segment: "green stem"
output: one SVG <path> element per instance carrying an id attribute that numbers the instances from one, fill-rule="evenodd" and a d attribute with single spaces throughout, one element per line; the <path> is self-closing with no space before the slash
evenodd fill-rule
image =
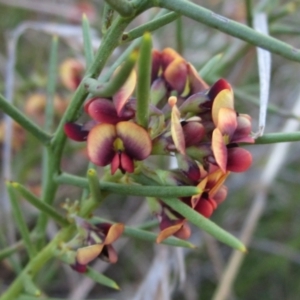
<path id="1" fill-rule="evenodd" d="M 129 1 L 125 0 L 105 0 L 112 8 L 118 12 L 121 16 L 126 18 L 129 17 L 133 17 L 136 11 L 134 6 Z"/>
<path id="2" fill-rule="evenodd" d="M 108 82 L 102 85 L 99 81 L 92 78 L 88 78 L 84 80 L 84 85 L 85 87 L 88 91 L 89 92 L 95 96 L 106 97 L 104 98 L 111 97 L 122 87 L 128 78 L 135 65 L 137 58 L 137 53 L 138 52 L 134 51 L 120 68 L 113 78 Z"/>
<path id="3" fill-rule="evenodd" d="M 174 21 L 180 17 L 180 14 L 172 12 L 171 12 L 157 18 L 154 18 L 153 20 L 146 23 L 135 28 L 124 34 L 122 38 L 122 42 L 126 43 L 136 39 L 136 38 L 140 37 L 146 32 L 152 32 Z"/>
<path id="4" fill-rule="evenodd" d="M 199 22 L 207 25 L 235 37 L 245 41 L 251 44 L 270 51 L 270 52 L 275 53 L 293 61 L 300 62 L 300 51 L 292 46 L 285 43 L 270 36 L 265 35 L 255 31 L 247 26 L 226 18 L 191 2 L 180 0 L 153 0 L 157 6 L 166 8 L 181 14 Z"/>
<path id="5" fill-rule="evenodd" d="M 197 187 L 189 186 L 184 186 L 180 187 L 176 186 L 149 186 L 121 184 L 100 181 L 100 187 L 102 191 L 123 195 L 147 196 L 154 197 L 181 197 L 194 195 L 199 194 L 199 190 Z M 88 181 L 86 178 L 73 175 L 65 173 L 63 173 L 55 178 L 57 183 L 64 184 L 69 184 L 77 186 L 84 188 L 88 187 Z"/>
<path id="6" fill-rule="evenodd" d="M 56 88 L 57 70 L 57 65 L 58 39 L 56 35 L 52 40 L 50 54 L 48 71 L 47 94 L 47 99 L 45 111 L 45 121 L 44 128 L 46 132 L 52 132 L 53 128 L 54 112 L 54 101 Z M 44 190 L 45 179 L 47 178 L 48 169 L 49 149 L 44 147 L 42 155 L 42 186 Z"/>
<path id="7" fill-rule="evenodd" d="M 13 246 L 7 247 L 5 248 L 0 251 L 0 261 L 1 261 L 7 257 L 11 256 L 14 253 L 18 250 L 23 248 L 24 244 L 23 240 L 21 240 L 12 245 Z"/>
<path id="8" fill-rule="evenodd" d="M 106 73 L 101 76 L 100 75 L 99 82 L 102 83 L 103 83 L 109 80 L 109 79 L 117 68 L 118 67 L 124 62 L 128 60 L 133 51 L 138 47 L 141 42 L 141 38 L 134 40 L 128 48 L 124 51 L 122 53 L 112 65 Z"/>
<path id="9" fill-rule="evenodd" d="M 248 92 L 242 89 L 241 89 L 234 87 L 234 92 L 235 98 L 241 101 L 251 102 L 252 103 L 258 106 L 260 105 L 259 99 Z M 300 120 L 300 117 L 275 105 L 269 103 L 267 109 L 268 113 L 276 114 L 279 116 L 286 118 L 293 118 L 299 120 Z"/>
<path id="10" fill-rule="evenodd" d="M 82 200 L 81 205 L 80 216 L 86 217 L 86 211 L 93 211 L 99 206 L 100 206 L 103 201 L 105 197 L 101 192 L 99 181 L 97 174 L 97 172 L 93 169 L 89 169 L 87 172 L 88 184 L 89 190 L 91 194 L 91 196 L 89 199 L 85 200 L 85 205 L 82 205 L 83 201 Z"/>
<path id="11" fill-rule="evenodd" d="M 300 31 L 300 29 L 298 27 L 294 27 L 282 24 L 275 24 L 270 27 L 270 33 L 275 35 L 276 34 L 282 34 L 287 35 L 285 34 L 295 35 L 299 35 Z"/>
<path id="12" fill-rule="evenodd" d="M 25 188 L 25 187 L 18 183 L 15 182 L 11 184 L 26 200 L 39 210 L 42 211 L 50 217 L 55 221 L 62 226 L 66 226 L 70 224 L 69 223 L 66 218 L 65 218 L 54 209 L 53 207 L 42 201 Z"/>
<path id="13" fill-rule="evenodd" d="M 89 184 L 89 188 L 91 193 L 91 197 L 95 200 L 94 201 L 99 203 L 100 199 L 102 199 L 101 191 L 99 181 L 97 174 L 97 172 L 93 169 L 89 169 L 87 173 L 88 182 Z"/>
<path id="14" fill-rule="evenodd" d="M 299 3 L 292 1 L 294 2 L 287 3 L 287 4 L 280 7 L 276 13 L 271 14 L 268 21 L 270 22 L 268 23 L 273 23 L 279 19 L 280 19 L 288 15 L 290 15 L 296 12 L 298 7 L 300 3 L 298 2 Z"/>
<path id="15" fill-rule="evenodd" d="M 104 275 L 95 270 L 88 266 L 87 269 L 87 273 L 86 271 L 85 275 L 90 278 L 94 281 L 102 285 L 103 285 L 107 286 L 116 290 L 120 290 L 119 286 L 116 283 L 116 282 Z"/>
<path id="16" fill-rule="evenodd" d="M 34 277 L 39 270 L 44 266 L 46 262 L 52 258 L 54 250 L 60 243 L 67 240 L 74 232 L 75 226 L 69 226 L 66 228 L 61 230 L 53 240 L 33 258 L 22 271 L 15 281 L 11 284 L 5 292 L 1 295 L 0 300 L 8 300 L 17 299 L 18 296 L 22 291 L 24 287 L 23 282 L 23 278 L 29 275 Z"/>
<path id="17" fill-rule="evenodd" d="M 58 186 L 58 184 L 54 181 L 53 177 L 59 173 L 59 167 L 54 163 L 58 159 L 52 149 L 54 147 L 47 147 L 44 155 L 45 165 L 43 177 L 42 182 L 42 201 L 48 205 L 52 204 L 54 200 Z M 42 211 L 41 212 L 37 221 L 36 230 L 37 234 L 40 238 L 37 242 L 38 247 L 41 248 L 45 240 L 44 235 L 48 220 L 48 215 Z"/>
<path id="18" fill-rule="evenodd" d="M 85 14 L 84 14 L 82 18 L 82 28 L 83 36 L 84 52 L 86 61 L 86 65 L 88 69 L 92 64 L 94 59 L 94 55 L 93 50 L 91 37 L 90 32 L 90 27 L 89 22 Z"/>
<path id="19" fill-rule="evenodd" d="M 44 128 L 46 132 L 50 132 L 52 131 L 54 112 L 54 100 L 56 88 L 57 68 L 57 60 L 58 44 L 58 40 L 57 36 L 54 36 L 52 40 L 50 52 L 50 55 L 48 71 L 47 92 L 47 101 L 45 111 L 45 124 Z"/>
<path id="20" fill-rule="evenodd" d="M 17 198 L 13 184 L 9 182 L 6 182 L 6 185 L 10 199 L 12 205 L 13 213 L 14 217 L 20 233 L 24 242 L 24 244 L 27 250 L 30 259 L 34 258 L 36 254 L 36 250 L 31 241 L 29 231 L 18 203 L 19 202 Z"/>
<path id="21" fill-rule="evenodd" d="M 102 20 L 101 31 L 103 35 L 105 35 L 108 29 L 111 25 L 113 17 L 114 11 L 107 3 L 104 3 L 103 13 L 102 16 Z"/>
<path id="22" fill-rule="evenodd" d="M 49 144 L 50 140 L 51 140 L 51 136 L 42 130 L 21 112 L 16 108 L 8 102 L 7 102 L 5 98 L 0 94 L 0 109 L 5 113 L 8 115 L 18 123 L 26 130 L 29 132 L 43 144 L 45 145 Z"/>
<path id="23" fill-rule="evenodd" d="M 205 65 L 203 65 L 199 72 L 199 74 L 205 81 L 209 76 L 209 75 L 214 68 L 215 66 L 219 65 L 219 63 L 224 54 L 220 53 L 214 56 L 205 63 Z"/>
<path id="24" fill-rule="evenodd" d="M 250 27 L 252 27 L 252 0 L 245 0 L 246 15 L 247 25 Z"/>
<path id="25" fill-rule="evenodd" d="M 137 109 L 136 113 L 137 123 L 143 127 L 147 129 L 148 128 L 149 116 L 150 89 L 151 81 L 152 56 L 151 52 L 152 50 L 152 39 L 150 33 L 145 33 L 142 39 L 142 41 L 139 54 L 138 63 L 137 92 L 136 90 L 137 98 Z"/>
<path id="26" fill-rule="evenodd" d="M 183 37 L 182 19 L 180 16 L 176 21 L 176 48 L 178 53 L 182 55 L 183 55 L 183 44 L 184 46 Z"/>
<path id="27" fill-rule="evenodd" d="M 127 60 L 132 51 L 137 48 L 140 44 L 142 39 L 134 37 L 135 40 L 130 44 L 126 50 L 122 52 L 122 53 L 116 60 L 105 74 L 101 75 L 99 79 L 100 82 L 103 83 L 107 81 L 111 76 L 118 66 L 119 66 L 126 60 Z M 154 17 L 153 21 L 157 20 L 163 16 L 165 14 L 165 10 L 160 10 L 160 12 Z M 139 37 L 143 35 L 145 31 L 144 29 L 140 31 L 138 35 Z M 122 39 L 126 37 L 127 33 L 124 33 Z M 148 28 L 148 31 L 151 31 L 151 28 Z"/>
<path id="28" fill-rule="evenodd" d="M 17 251 L 24 248 L 24 242 L 25 241 L 21 240 L 8 247 L 4 248 L 0 251 L 0 261 L 10 256 Z M 30 235 L 31 244 L 32 243 L 34 243 L 36 241 L 37 237 L 35 233 L 33 231 Z"/>
<path id="29" fill-rule="evenodd" d="M 272 133 L 266 134 L 260 137 L 255 140 L 255 144 L 269 144 L 287 142 L 296 142 L 300 141 L 300 132 L 293 132 L 287 133 L 289 132 L 285 133 Z"/>

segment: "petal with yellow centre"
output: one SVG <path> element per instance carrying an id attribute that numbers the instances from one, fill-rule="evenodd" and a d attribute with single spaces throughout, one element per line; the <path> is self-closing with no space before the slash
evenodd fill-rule
<path id="1" fill-rule="evenodd" d="M 99 124 L 92 128 L 88 136 L 87 141 L 87 150 L 89 158 L 93 163 L 99 166 L 105 166 L 109 164 L 112 160 L 115 154 L 113 145 L 115 140 L 117 136 L 115 126 L 111 124 L 102 123 L 104 124 Z"/>
<path id="2" fill-rule="evenodd" d="M 147 158 L 150 154 L 152 149 L 152 144 L 149 133 L 142 127 L 134 123 L 130 122 L 119 122 L 116 126 L 116 132 L 118 137 L 122 140 L 124 147 L 124 152 L 131 158 L 137 160 L 143 160 Z"/>

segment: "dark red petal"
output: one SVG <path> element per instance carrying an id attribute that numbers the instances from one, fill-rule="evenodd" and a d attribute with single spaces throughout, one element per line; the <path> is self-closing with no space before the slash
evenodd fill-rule
<path id="1" fill-rule="evenodd" d="M 184 223 L 182 227 L 173 235 L 177 237 L 178 237 L 178 238 L 186 240 L 187 239 L 191 236 L 191 230 L 189 225 L 185 223 Z"/>
<path id="2" fill-rule="evenodd" d="M 131 173 L 134 171 L 134 166 L 133 159 L 129 157 L 126 153 L 122 152 L 120 156 L 121 160 L 120 165 L 121 169 L 126 172 Z"/>
<path id="3" fill-rule="evenodd" d="M 104 261 L 110 263 L 116 263 L 118 259 L 117 253 L 114 248 L 110 245 L 106 245 L 108 246 L 105 246 L 102 252 L 100 253 L 99 258 Z"/>
<path id="4" fill-rule="evenodd" d="M 101 98 L 95 98 L 88 101 L 85 105 L 85 109 L 88 114 L 95 120 L 99 122 L 104 123 L 115 124 L 124 119 L 119 118 L 113 102 L 107 99 Z"/>
<path id="5" fill-rule="evenodd" d="M 120 153 L 116 152 L 111 162 L 111 173 L 113 176 L 115 172 L 119 169 L 120 165 Z"/>
<path id="6" fill-rule="evenodd" d="M 194 145 L 198 143 L 204 138 L 205 134 L 205 129 L 203 125 L 201 123 L 197 122 L 188 122 L 183 126 L 183 130 L 185 141 L 186 148 L 187 147 Z"/>
<path id="7" fill-rule="evenodd" d="M 147 131 L 142 127 L 134 123 L 130 122 L 119 122 L 116 126 L 117 135 L 122 141 L 124 145 L 125 150 L 124 152 L 131 158 L 137 160 L 143 160 L 149 156 L 151 152 L 152 148 L 152 143 L 149 135 Z"/>
<path id="8" fill-rule="evenodd" d="M 86 141 L 89 131 L 82 128 L 85 126 L 75 123 L 69 122 L 64 125 L 64 131 L 67 136 L 71 139 L 75 140 L 76 141 Z"/>
<path id="9" fill-rule="evenodd" d="M 75 264 L 71 265 L 71 268 L 76 271 L 80 273 L 85 273 L 87 270 L 87 266 L 85 265 L 79 264 L 77 261 Z"/>
<path id="10" fill-rule="evenodd" d="M 199 213 L 203 215 L 204 217 L 209 218 L 212 214 L 214 210 L 214 206 L 212 202 L 214 200 L 212 200 L 201 198 L 198 202 L 194 209 Z"/>
<path id="11" fill-rule="evenodd" d="M 164 77 L 170 86 L 180 94 L 182 94 L 185 88 L 187 81 L 188 77 L 187 70 L 187 65 L 186 61 L 182 58 L 177 58 L 168 65 L 164 72 Z"/>
<path id="12" fill-rule="evenodd" d="M 158 79 L 160 69 L 161 67 L 161 53 L 157 50 L 153 49 L 152 52 L 152 65 L 151 78 L 151 82 L 153 82 L 157 77 Z"/>
<path id="13" fill-rule="evenodd" d="M 252 161 L 252 156 L 250 152 L 242 148 L 236 147 L 234 148 L 229 148 L 228 151 L 227 169 L 228 171 L 237 172 L 243 172 L 247 170 L 251 165 Z"/>
<path id="14" fill-rule="evenodd" d="M 91 130 L 88 136 L 87 143 L 87 147 L 88 155 L 91 161 L 95 164 L 99 166 L 105 166 L 109 164 L 112 160 L 115 154 L 114 147 L 113 149 L 113 144 L 116 138 L 116 130 L 114 125 L 110 124 L 98 124 Z"/>
<path id="15" fill-rule="evenodd" d="M 165 70 L 171 62 L 178 58 L 182 58 L 176 51 L 171 48 L 165 48 L 161 53 L 161 62 L 163 70 Z"/>
<path id="16" fill-rule="evenodd" d="M 227 89 L 231 90 L 232 89 L 230 84 L 224 79 L 221 78 L 216 82 L 213 84 L 208 92 L 208 97 L 213 101 L 215 98 L 222 90 Z"/>
<path id="17" fill-rule="evenodd" d="M 188 178 L 194 182 L 200 181 L 199 180 L 201 176 L 200 168 L 197 163 L 188 156 L 182 155 L 178 153 L 176 156 L 178 164 L 178 166 Z"/>
<path id="18" fill-rule="evenodd" d="M 235 132 L 231 141 L 233 143 L 238 143 L 243 142 L 250 143 L 254 143 L 255 140 L 250 136 L 251 132 L 251 117 L 248 115 L 244 114 L 240 114 L 237 118 L 237 128 Z"/>

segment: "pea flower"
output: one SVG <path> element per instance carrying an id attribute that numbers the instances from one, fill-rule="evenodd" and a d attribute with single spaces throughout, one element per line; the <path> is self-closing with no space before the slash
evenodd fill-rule
<path id="1" fill-rule="evenodd" d="M 118 258 L 117 254 L 112 245 L 122 234 L 124 230 L 124 225 L 120 223 L 113 224 L 107 223 L 99 223 L 94 225 L 90 224 L 83 220 L 80 220 L 82 227 L 85 231 L 86 235 L 83 247 L 79 247 L 76 252 L 76 259 L 75 264 L 72 265 L 72 268 L 78 272 L 82 273 L 86 272 L 87 266 L 90 262 L 97 258 L 99 258 L 107 262 L 112 263 L 116 263 Z"/>
<path id="2" fill-rule="evenodd" d="M 132 173 L 134 170 L 134 160 L 144 160 L 150 155 L 152 147 L 151 139 L 147 131 L 142 127 L 132 122 L 124 121 L 116 124 L 116 125 L 104 123 L 96 125 L 89 133 L 87 139 L 87 144 L 88 156 L 93 163 L 99 166 L 105 166 L 111 163 L 111 173 L 114 174 L 118 168 L 124 173 L 127 172 Z"/>

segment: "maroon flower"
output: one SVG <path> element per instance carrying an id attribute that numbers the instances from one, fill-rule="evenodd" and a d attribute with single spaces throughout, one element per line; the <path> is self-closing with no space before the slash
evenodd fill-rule
<path id="1" fill-rule="evenodd" d="M 116 263 L 118 258 L 116 252 L 111 244 L 119 238 L 122 234 L 124 230 L 124 225 L 119 223 L 113 224 L 105 223 L 101 223 L 94 225 L 92 225 L 84 221 L 83 220 L 84 227 L 87 233 L 87 236 L 85 240 L 85 246 L 77 249 L 76 256 L 76 262 L 71 267 L 78 272 L 83 273 L 86 271 L 86 267 L 93 259 L 99 258 L 106 261 L 110 263 Z"/>
<path id="2" fill-rule="evenodd" d="M 87 149 L 90 160 L 95 164 L 99 166 L 105 166 L 111 163 L 111 173 L 114 174 L 118 168 L 123 172 L 128 172 L 130 173 L 134 171 L 134 160 L 143 160 L 149 156 L 152 149 L 152 145 L 150 137 L 147 131 L 140 126 L 132 122 L 124 121 L 125 122 L 120 122 L 115 125 L 105 123 L 96 125 L 90 132 L 87 139 Z"/>

